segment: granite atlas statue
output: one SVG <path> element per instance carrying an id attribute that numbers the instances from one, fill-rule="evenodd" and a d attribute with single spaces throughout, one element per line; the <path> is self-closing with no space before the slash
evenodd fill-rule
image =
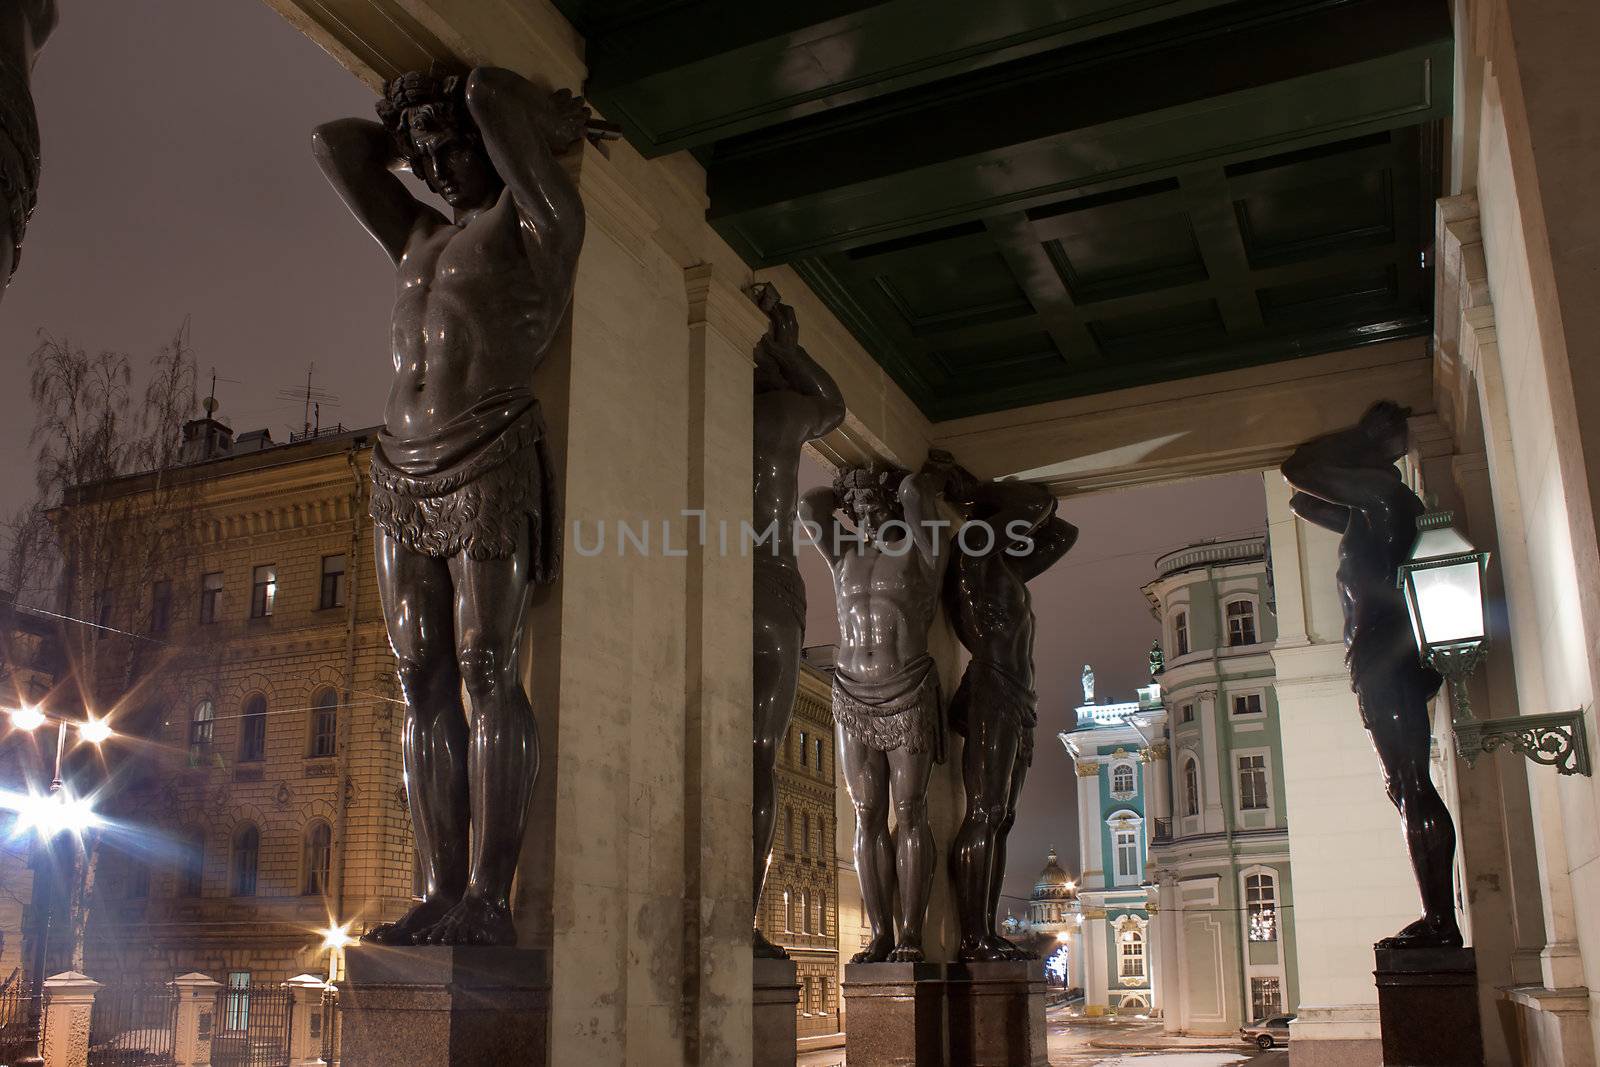
<path id="1" fill-rule="evenodd" d="M 798 345 L 798 327 L 793 308 L 783 303 L 775 286 L 758 282 L 750 294 L 770 323 L 754 350 L 753 473 L 753 527 L 774 532 L 754 553 L 752 662 L 753 706 L 753 908 L 759 905 L 776 827 L 776 759 L 790 722 L 795 699 L 806 612 L 805 591 L 796 556 L 795 532 L 800 454 L 804 443 L 829 433 L 843 421 L 846 406 L 832 378 Z M 754 933 L 754 953 L 763 958 L 786 958 L 786 953 L 756 929 Z"/>
<path id="2" fill-rule="evenodd" d="M 840 765 L 856 814 L 855 863 L 871 940 L 850 962 L 921 962 L 923 930 L 937 857 L 928 817 L 927 798 L 933 764 L 944 760 L 945 728 L 937 669 L 928 649 L 928 637 L 938 606 L 939 585 L 949 540 L 948 523 L 940 519 L 938 497 L 953 472 L 947 457 L 935 455 L 918 475 L 881 465 L 843 469 L 831 485 L 809 491 L 801 499 L 800 516 L 820 533 L 815 542 L 829 564 L 834 580 L 840 637 L 832 695 L 833 714 L 840 731 Z M 892 804 L 897 830 L 891 838 L 887 819 Z"/>
<path id="3" fill-rule="evenodd" d="M 1395 463 L 1407 451 L 1407 409 L 1385 400 L 1373 405 L 1355 426 L 1302 443 L 1282 466 L 1282 474 L 1295 491 L 1289 505 L 1301 519 L 1341 535 L 1337 579 L 1344 611 L 1346 659 L 1364 723 L 1378 753 L 1389 797 L 1399 811 L 1423 907 L 1422 917 L 1376 946 L 1381 949 L 1462 946 L 1463 940 L 1455 918 L 1451 878 L 1455 837 L 1449 811 L 1431 781 L 1429 702 L 1441 684 L 1440 675 L 1420 662 L 1407 607 L 1396 577 L 1416 538 L 1416 521 L 1426 507 L 1403 482 Z"/>
<path id="4" fill-rule="evenodd" d="M 57 22 L 58 15 L 55 0 L 0 0 L 0 190 L 4 193 L 6 212 L 1 218 L 8 229 L 0 235 L 0 290 L 8 284 L 20 261 L 23 237 L 36 203 L 41 164 L 40 136 L 31 88 L 32 68 L 38 53 Z"/>
<path id="5" fill-rule="evenodd" d="M 314 152 L 331 184 L 396 265 L 398 293 L 391 322 L 395 375 L 372 460 L 371 514 L 375 524 L 378 584 L 406 708 L 402 743 L 409 805 L 424 885 L 423 899 L 405 917 L 374 929 L 367 937 L 387 944 L 515 944 L 510 894 L 539 766 L 536 721 L 520 680 L 519 655 L 531 589 L 554 579 L 559 561 L 559 494 L 553 479 L 541 410 L 529 385 L 568 309 L 584 228 L 583 204 L 557 158 L 585 136 L 588 109 L 566 90 L 547 95 L 511 71 L 481 66 L 466 76 L 411 72 L 388 83 L 377 106 L 380 122 L 344 118 L 316 129 Z M 413 198 L 395 172 L 404 166 L 447 203 L 450 217 Z"/>
<path id="6" fill-rule="evenodd" d="M 979 482 L 966 475 L 953 480 L 949 499 L 966 517 L 945 580 L 946 610 L 971 658 L 949 710 L 950 729 L 965 737 L 962 766 L 967 808 L 949 857 L 961 931 L 957 958 L 966 961 L 1020 960 L 1038 958 L 999 934 L 995 922 L 1005 870 L 1007 836 L 1015 822 L 1018 799 L 1033 756 L 1037 712 L 1033 652 L 1035 622 L 1027 583 L 1060 560 L 1076 542 L 1078 529 L 1056 515 L 1056 501 L 1042 488 L 1023 482 Z M 1092 692 L 1092 674 L 1085 673 L 1085 694 Z"/>

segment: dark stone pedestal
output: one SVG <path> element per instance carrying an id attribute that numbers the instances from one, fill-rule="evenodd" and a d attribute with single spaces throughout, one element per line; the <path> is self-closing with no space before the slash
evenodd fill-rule
<path id="1" fill-rule="evenodd" d="M 796 963 L 791 960 L 755 958 L 752 967 L 753 1001 L 753 1067 L 793 1067 L 796 1061 L 798 987 Z"/>
<path id="2" fill-rule="evenodd" d="M 1481 1067 L 1484 1063 L 1474 951 L 1470 949 L 1419 948 L 1375 951 L 1384 1067 Z"/>
<path id="3" fill-rule="evenodd" d="M 549 971 L 548 952 L 536 949 L 473 947 L 394 947 L 360 944 L 345 951 L 346 978 L 338 983 L 343 1067 L 388 1067 L 395 1064 L 458 1065 L 511 1064 L 545 1067 L 548 1057 Z"/>
<path id="4" fill-rule="evenodd" d="M 950 963 L 947 973 L 947 1002 L 950 1063 L 964 1067 L 1047 1067 L 1044 963 L 1040 961 Z"/>
<path id="5" fill-rule="evenodd" d="M 947 965 L 932 963 L 872 963 L 846 965 L 842 990 L 846 1004 L 846 1060 L 850 1067 L 925 1067 L 947 1063 L 945 1021 Z"/>

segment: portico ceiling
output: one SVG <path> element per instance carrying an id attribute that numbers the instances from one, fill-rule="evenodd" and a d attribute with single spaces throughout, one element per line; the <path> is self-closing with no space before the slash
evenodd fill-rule
<path id="1" fill-rule="evenodd" d="M 555 0 L 588 41 L 589 96 L 646 156 L 691 149 L 707 167 L 711 222 L 754 268 L 788 263 L 808 282 L 931 419 L 942 420 L 1423 334 L 1429 327 L 1431 285 L 1425 258 L 1451 90 L 1451 23 L 1445 0 L 912 0 L 767 3 L 727 0 Z"/>

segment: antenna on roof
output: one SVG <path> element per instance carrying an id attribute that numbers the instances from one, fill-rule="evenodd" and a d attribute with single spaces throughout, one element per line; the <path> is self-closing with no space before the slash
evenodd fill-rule
<path id="1" fill-rule="evenodd" d="M 214 366 L 211 369 L 211 383 L 209 395 L 203 400 L 202 405 L 206 418 L 213 418 L 220 407 L 220 403 L 217 398 L 217 385 L 218 381 L 237 384 L 236 380 L 219 377 Z"/>
<path id="2" fill-rule="evenodd" d="M 308 366 L 305 389 L 280 390 L 277 395 L 278 400 L 303 401 L 303 422 L 302 437 L 314 437 L 320 429 L 320 406 L 325 403 L 335 407 L 339 405 L 340 397 L 336 394 L 313 386 L 313 378 L 315 365 L 313 361 Z"/>

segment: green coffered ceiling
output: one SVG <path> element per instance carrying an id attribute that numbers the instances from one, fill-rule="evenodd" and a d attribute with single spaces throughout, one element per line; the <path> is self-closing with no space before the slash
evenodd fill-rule
<path id="1" fill-rule="evenodd" d="M 793 265 L 932 419 L 944 419 L 1426 333 L 1431 293 L 1425 261 L 1451 86 L 1451 29 L 1446 0 L 888 0 L 556 0 L 589 41 L 590 96 L 647 156 L 688 148 L 707 165 L 711 223 L 754 266 Z"/>

